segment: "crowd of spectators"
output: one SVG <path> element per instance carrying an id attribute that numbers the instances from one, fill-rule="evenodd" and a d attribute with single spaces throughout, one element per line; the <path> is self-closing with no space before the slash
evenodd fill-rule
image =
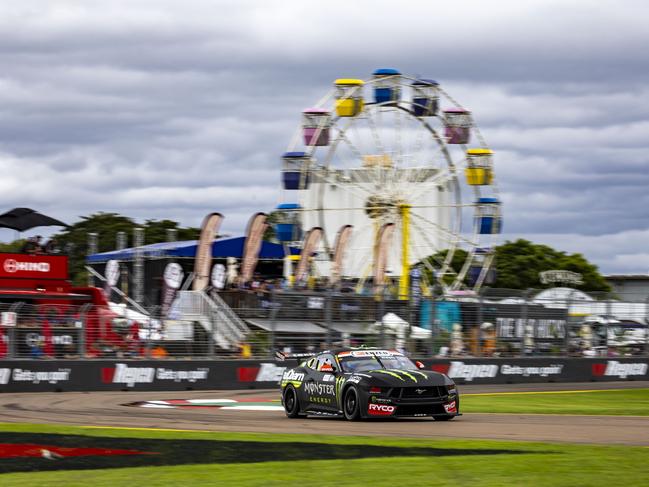
<path id="1" fill-rule="evenodd" d="M 61 254 L 62 250 L 56 238 L 52 237 L 44 244 L 41 243 L 42 237 L 38 235 L 27 239 L 26 239 L 20 251 L 27 254 L 38 255 L 46 254 L 51 255 Z"/>

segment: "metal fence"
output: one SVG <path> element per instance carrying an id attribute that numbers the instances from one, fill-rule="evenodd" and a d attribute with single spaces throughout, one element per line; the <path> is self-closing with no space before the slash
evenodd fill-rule
<path id="1" fill-rule="evenodd" d="M 144 313 L 116 305 L 112 307 L 35 305 L 24 303 L 0 304 L 3 320 L 0 330 L 0 358 L 19 359 L 127 358 L 185 359 L 190 358 L 266 358 L 278 351 L 307 352 L 339 346 L 381 346 L 401 349 L 419 357 L 511 357 L 528 356 L 613 357 L 649 355 L 649 301 L 625 300 L 623 296 L 593 295 L 567 291 L 560 295 L 548 295 L 535 290 L 528 291 L 488 289 L 479 295 L 459 295 L 440 297 L 416 296 L 408 300 L 341 292 L 226 291 L 208 302 L 189 296 L 182 299 L 172 319 L 162 318 L 160 306 L 147 308 Z"/>

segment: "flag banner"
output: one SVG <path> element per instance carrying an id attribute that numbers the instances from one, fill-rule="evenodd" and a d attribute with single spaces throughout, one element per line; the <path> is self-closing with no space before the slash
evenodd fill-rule
<path id="1" fill-rule="evenodd" d="M 184 277 L 184 273 L 179 263 L 169 263 L 165 268 L 163 275 L 163 287 L 161 295 L 161 313 L 163 318 L 167 317 L 169 310 L 178 290 L 181 286 Z"/>
<path id="2" fill-rule="evenodd" d="M 258 261 L 259 252 L 261 248 L 263 235 L 267 227 L 267 214 L 259 212 L 252 216 L 248 224 L 246 234 L 246 238 L 242 255 L 242 259 L 240 277 L 241 284 L 251 281 Z"/>
<path id="3" fill-rule="evenodd" d="M 223 217 L 220 213 L 210 213 L 204 218 L 203 222 L 198 246 L 195 259 L 193 290 L 198 291 L 203 290 L 209 285 L 212 257 L 212 244 L 221 224 Z"/>
<path id="4" fill-rule="evenodd" d="M 389 251 L 391 246 L 395 225 L 392 223 L 387 223 L 382 226 L 377 234 L 374 249 L 374 280 L 375 292 L 380 293 L 385 283 L 385 277 Z"/>
<path id="5" fill-rule="evenodd" d="M 322 228 L 318 227 L 314 227 L 308 231 L 304 239 L 302 249 L 295 276 L 296 283 L 301 284 L 307 283 L 306 282 L 308 275 L 310 259 L 319 245 L 323 232 Z"/>
<path id="6" fill-rule="evenodd" d="M 343 273 L 343 260 L 353 229 L 353 225 L 345 225 L 338 231 L 334 246 L 334 252 L 331 271 L 331 284 L 334 285 L 339 282 Z"/>

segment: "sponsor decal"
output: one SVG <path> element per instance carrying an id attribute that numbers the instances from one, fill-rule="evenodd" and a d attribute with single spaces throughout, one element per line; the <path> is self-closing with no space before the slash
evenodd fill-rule
<path id="1" fill-rule="evenodd" d="M 444 408 L 447 414 L 448 413 L 457 413 L 456 401 L 452 401 L 444 405 Z"/>
<path id="2" fill-rule="evenodd" d="M 193 370 L 175 370 L 163 368 L 158 368 L 156 371 L 156 379 L 161 380 L 172 380 L 175 382 L 186 381 L 191 382 L 195 382 L 198 380 L 205 380 L 208 378 L 209 368 L 200 368 Z"/>
<path id="3" fill-rule="evenodd" d="M 155 368 L 151 367 L 130 367 L 122 363 L 117 363 L 114 368 L 102 368 L 102 383 L 112 383 L 125 384 L 130 387 L 140 383 L 152 383 L 155 376 Z"/>
<path id="4" fill-rule="evenodd" d="M 71 369 L 64 368 L 60 368 L 56 371 L 34 371 L 20 368 L 16 368 L 11 375 L 12 382 L 30 382 L 36 384 L 43 382 L 54 384 L 67 381 L 70 379 Z"/>
<path id="5" fill-rule="evenodd" d="M 392 402 L 392 400 L 387 398 L 379 398 L 375 396 L 371 396 L 370 398 L 370 402 L 380 404 L 391 404 Z"/>
<path id="6" fill-rule="evenodd" d="M 300 373 L 296 372 L 292 369 L 289 370 L 284 372 L 282 376 L 282 380 L 289 381 L 303 381 L 304 379 L 304 373 Z"/>
<path id="7" fill-rule="evenodd" d="M 447 375 L 452 378 L 460 378 L 469 381 L 473 381 L 474 379 L 489 378 L 495 378 L 498 372 L 498 365 L 494 364 L 466 364 L 460 361 L 452 361 Z"/>
<path id="8" fill-rule="evenodd" d="M 372 356 L 380 357 L 403 356 L 403 354 L 395 350 L 355 350 L 353 351 L 348 351 L 339 353 L 338 356 L 339 358 L 350 357 L 361 357 L 359 358 L 368 357 L 374 357 Z"/>
<path id="9" fill-rule="evenodd" d="M 332 374 L 325 374 L 323 378 L 323 382 L 332 382 L 335 380 L 335 376 Z"/>
<path id="10" fill-rule="evenodd" d="M 357 375 L 353 375 L 347 379 L 347 382 L 358 384 L 362 379 L 363 378 Z"/>
<path id="11" fill-rule="evenodd" d="M 503 364 L 500 368 L 500 373 L 504 375 L 517 375 L 525 377 L 535 376 L 546 377 L 553 375 L 561 375 L 564 365 L 562 364 L 552 364 L 548 366 L 523 366 Z"/>
<path id="12" fill-rule="evenodd" d="M 376 404 L 372 403 L 368 405 L 368 414 L 375 416 L 389 416 L 393 414 L 396 408 L 395 406 L 384 404 Z"/>
<path id="13" fill-rule="evenodd" d="M 46 273 L 50 272 L 50 264 L 47 262 L 25 262 L 17 261 L 14 259 L 6 259 L 3 266 L 6 273 L 15 273 L 21 271 L 39 272 Z"/>
<path id="14" fill-rule="evenodd" d="M 304 385 L 305 392 L 309 394 L 313 394 L 321 396 L 326 395 L 335 396 L 335 384 L 326 384 L 311 382 L 309 382 Z"/>
<path id="15" fill-rule="evenodd" d="M 333 398 L 326 397 L 310 396 L 309 397 L 309 402 L 313 403 L 331 405 L 329 404 L 333 404 Z"/>
<path id="16" fill-rule="evenodd" d="M 610 360 L 605 364 L 602 363 L 592 364 L 592 376 L 612 376 L 625 379 L 631 376 L 639 376 L 646 375 L 649 365 L 646 363 L 637 362 L 633 363 L 623 363 L 616 361 Z"/>
<path id="17" fill-rule="evenodd" d="M 181 382 L 181 381 L 194 382 L 208 379 L 209 368 L 199 368 L 191 370 L 176 370 L 163 367 L 158 368 L 150 367 L 131 367 L 122 363 L 116 363 L 114 368 L 101 368 L 102 383 L 124 384 L 131 388 L 137 384 L 150 384 L 155 380 Z"/>

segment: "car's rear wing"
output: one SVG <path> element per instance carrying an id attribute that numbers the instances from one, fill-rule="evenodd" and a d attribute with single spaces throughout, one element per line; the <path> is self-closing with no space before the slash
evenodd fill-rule
<path id="1" fill-rule="evenodd" d="M 316 352 L 296 353 L 289 353 L 278 351 L 275 354 L 275 358 L 277 361 L 296 360 L 298 361 L 302 359 L 314 357 L 317 353 Z"/>

